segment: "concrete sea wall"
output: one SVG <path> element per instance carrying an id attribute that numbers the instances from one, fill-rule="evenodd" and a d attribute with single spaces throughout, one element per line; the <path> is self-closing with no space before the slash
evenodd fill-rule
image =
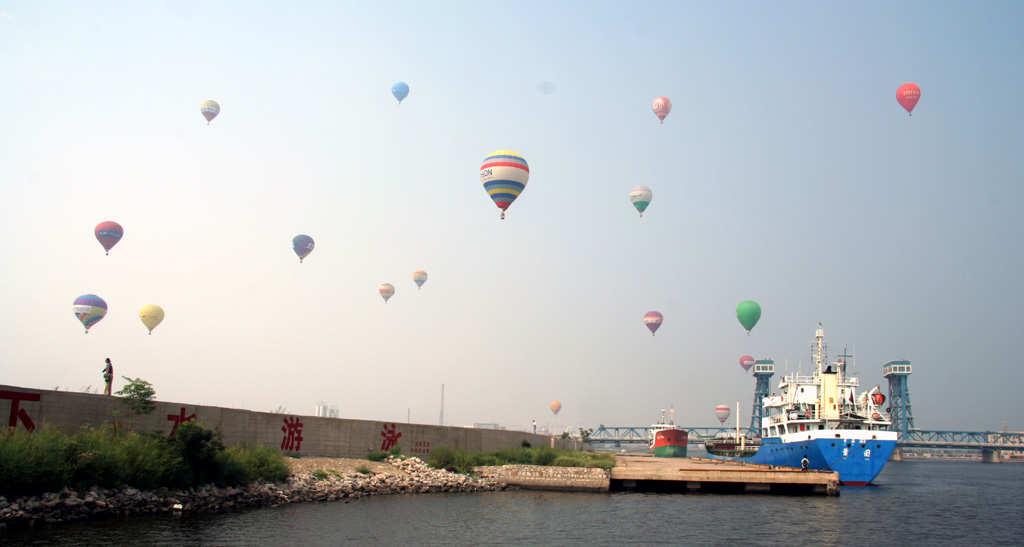
<path id="1" fill-rule="evenodd" d="M 609 492 L 611 471 L 595 468 L 555 467 L 546 467 L 527 465 L 506 465 L 504 466 L 484 466 L 473 468 L 480 477 L 492 479 L 509 485 L 527 489 Z"/>
<path id="2" fill-rule="evenodd" d="M 161 401 L 155 401 L 155 409 L 151 414 L 135 417 L 132 426 L 134 431 L 158 431 L 171 435 L 178 425 L 194 419 L 208 428 L 220 428 L 225 445 L 230 446 L 238 443 L 276 447 L 286 454 L 343 458 L 364 458 L 371 451 L 388 449 L 398 444 L 404 454 L 426 459 L 433 448 L 448 447 L 472 451 L 488 451 L 521 446 L 524 441 L 534 447 L 549 446 L 571 450 L 581 450 L 586 447 L 581 441 L 514 431 L 318 417 L 298 414 L 284 414 Z M 50 391 L 0 385 L 0 420 L 6 417 L 9 427 L 32 429 L 46 424 L 59 427 L 73 434 L 83 427 L 94 427 L 112 423 L 111 412 L 119 412 L 123 423 L 127 407 L 117 397 L 75 392 Z"/>

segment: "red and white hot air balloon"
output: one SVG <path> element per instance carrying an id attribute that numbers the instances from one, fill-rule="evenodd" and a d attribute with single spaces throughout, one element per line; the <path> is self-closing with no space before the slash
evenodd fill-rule
<path id="1" fill-rule="evenodd" d="M 726 405 L 720 405 L 715 408 L 715 415 L 724 426 L 725 421 L 730 417 L 731 411 L 730 407 Z"/>
<path id="2" fill-rule="evenodd" d="M 655 114 L 660 119 L 662 124 L 664 120 L 670 112 L 672 107 L 670 100 L 664 96 L 655 98 L 652 104 L 652 108 Z"/>
<path id="3" fill-rule="evenodd" d="M 740 365 L 745 371 L 749 371 L 749 370 L 755 363 L 755 359 L 749 355 L 745 355 L 740 358 Z"/>

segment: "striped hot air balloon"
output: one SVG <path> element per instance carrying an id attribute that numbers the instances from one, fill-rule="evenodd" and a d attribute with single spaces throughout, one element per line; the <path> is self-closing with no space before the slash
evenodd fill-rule
<path id="1" fill-rule="evenodd" d="M 644 322 L 651 332 L 653 337 L 663 321 L 663 315 L 657 311 L 649 311 L 643 317 Z"/>
<path id="2" fill-rule="evenodd" d="M 388 299 L 394 295 L 395 289 L 393 285 L 389 283 L 384 283 L 379 286 L 379 293 L 387 304 Z"/>
<path id="3" fill-rule="evenodd" d="M 525 159 L 517 153 L 509 150 L 499 150 L 490 154 L 484 161 L 480 170 L 481 183 L 496 205 L 502 210 L 501 218 L 504 219 L 507 208 L 516 200 L 527 184 L 530 173 L 528 165 Z"/>
<path id="4" fill-rule="evenodd" d="M 211 100 L 206 100 L 201 103 L 201 112 L 205 119 L 207 120 L 208 124 L 219 114 L 220 110 L 219 104 L 215 101 Z"/>
<path id="5" fill-rule="evenodd" d="M 107 303 L 97 295 L 87 294 L 76 298 L 73 304 L 73 312 L 85 327 L 85 332 L 88 333 L 89 329 L 104 317 L 107 312 Z"/>
<path id="6" fill-rule="evenodd" d="M 718 419 L 723 426 L 725 422 L 729 417 L 731 412 L 730 407 L 726 405 L 720 405 L 715 408 L 715 414 Z"/>
<path id="7" fill-rule="evenodd" d="M 428 278 L 427 272 L 422 270 L 418 270 L 413 273 L 413 280 L 420 289 L 427 280 Z"/>

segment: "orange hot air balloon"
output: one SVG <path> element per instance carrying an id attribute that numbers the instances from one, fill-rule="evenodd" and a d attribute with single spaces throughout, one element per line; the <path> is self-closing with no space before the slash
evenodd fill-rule
<path id="1" fill-rule="evenodd" d="M 558 414 L 562 407 L 562 403 L 558 400 L 554 400 L 550 403 L 550 407 L 555 416 L 556 415 Z"/>

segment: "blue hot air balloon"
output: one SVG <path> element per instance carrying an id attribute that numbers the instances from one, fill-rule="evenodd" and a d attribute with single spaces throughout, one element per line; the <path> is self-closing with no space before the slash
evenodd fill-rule
<path id="1" fill-rule="evenodd" d="M 293 250 L 300 259 L 300 262 L 313 251 L 315 244 L 313 239 L 307 235 L 298 235 L 293 238 Z"/>
<path id="2" fill-rule="evenodd" d="M 409 87 L 406 83 L 402 82 L 398 82 L 393 85 L 391 90 L 394 97 L 398 100 L 399 104 L 408 96 L 409 92 Z"/>

